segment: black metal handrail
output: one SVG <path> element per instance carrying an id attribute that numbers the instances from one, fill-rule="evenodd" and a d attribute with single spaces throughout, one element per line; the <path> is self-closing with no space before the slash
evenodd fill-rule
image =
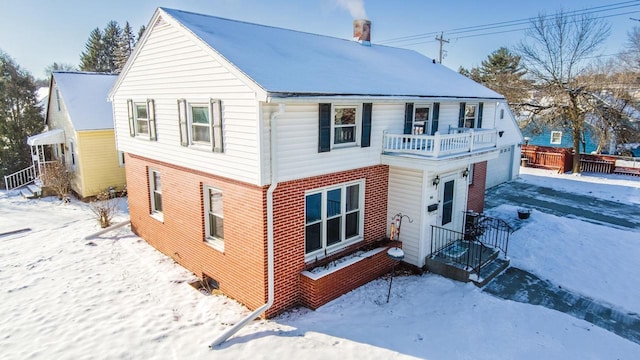
<path id="1" fill-rule="evenodd" d="M 468 212 L 466 218 L 464 232 L 460 232 L 453 230 L 437 226 L 432 226 L 431 247 L 430 252 L 432 257 L 438 257 L 446 261 L 461 265 L 466 270 L 479 276 L 482 267 L 490 254 L 489 255 L 487 249 L 497 249 L 503 252 L 506 257 L 507 253 L 509 236 L 513 230 L 504 220 L 490 217 L 476 213 Z"/>

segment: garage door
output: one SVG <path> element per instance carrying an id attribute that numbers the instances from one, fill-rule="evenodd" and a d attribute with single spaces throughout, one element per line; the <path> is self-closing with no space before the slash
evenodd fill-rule
<path id="1" fill-rule="evenodd" d="M 514 150 L 513 152 L 513 146 L 512 146 L 501 149 L 498 158 L 488 161 L 487 166 L 487 170 L 486 187 L 489 188 L 500 184 L 507 181 L 511 180 L 511 176 Z"/>

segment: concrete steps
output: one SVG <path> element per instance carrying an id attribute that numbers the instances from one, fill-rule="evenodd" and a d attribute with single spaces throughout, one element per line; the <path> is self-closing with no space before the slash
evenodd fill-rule
<path id="1" fill-rule="evenodd" d="M 20 194 L 25 198 L 29 199 L 38 198 L 42 196 L 42 188 L 39 186 L 34 184 L 30 184 L 20 189 Z"/>

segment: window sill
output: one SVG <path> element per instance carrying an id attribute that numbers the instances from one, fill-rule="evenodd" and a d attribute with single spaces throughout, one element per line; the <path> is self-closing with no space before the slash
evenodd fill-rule
<path id="1" fill-rule="evenodd" d="M 224 253 L 224 241 L 217 239 L 205 239 L 205 244 L 214 249 L 220 252 Z"/>
<path id="2" fill-rule="evenodd" d="M 164 223 L 163 213 L 159 212 L 153 212 L 149 215 L 153 218 L 159 221 L 160 222 Z"/>
<path id="3" fill-rule="evenodd" d="M 315 252 L 305 255 L 305 263 L 312 262 L 310 261 L 320 260 L 330 256 L 343 249 L 356 243 L 363 241 L 364 237 L 360 236 L 359 237 L 337 244 L 330 246 L 326 248 L 327 254 L 325 255 L 324 249 L 320 249 Z"/>
<path id="4" fill-rule="evenodd" d="M 343 144 L 334 144 L 331 149 L 332 150 L 344 149 L 351 148 L 356 148 L 360 147 L 360 145 L 356 143 L 347 143 Z"/>

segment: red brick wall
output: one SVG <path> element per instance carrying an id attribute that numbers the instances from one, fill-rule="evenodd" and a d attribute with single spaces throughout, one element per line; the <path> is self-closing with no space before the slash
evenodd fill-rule
<path id="1" fill-rule="evenodd" d="M 133 231 L 159 250 L 198 276 L 205 274 L 219 282 L 221 291 L 252 309 L 259 307 L 266 301 L 266 231 L 266 189 L 247 184 L 213 176 L 131 155 L 126 156 L 126 170 L 130 216 Z M 223 194 L 225 245 L 223 253 L 209 246 L 204 240 L 204 226 L 202 188 L 203 183 L 221 190 Z M 150 201 L 148 189 L 148 168 L 161 172 L 164 223 L 150 216 Z"/>
<path id="2" fill-rule="evenodd" d="M 305 263 L 304 242 L 304 211 L 305 191 L 361 179 L 365 179 L 364 230 L 364 241 L 353 245 L 351 249 L 385 238 L 388 179 L 388 166 L 381 165 L 280 183 L 274 194 L 274 239 L 275 263 L 275 285 L 276 293 L 274 306 L 267 312 L 267 317 L 273 316 L 285 309 L 297 304 L 301 303 L 300 286 L 300 273 L 309 265 Z"/>
<path id="3" fill-rule="evenodd" d="M 266 192 L 268 187 L 259 187 L 132 155 L 127 154 L 126 167 L 130 215 L 133 231 L 159 250 L 198 276 L 207 275 L 219 282 L 221 291 L 252 309 L 259 307 L 267 301 L 266 218 Z M 383 239 L 385 235 L 387 197 L 388 167 L 381 165 L 310 178 L 280 183 L 274 194 L 275 303 L 265 315 L 271 317 L 288 308 L 301 303 L 300 288 L 300 273 L 309 265 L 304 262 L 304 207 L 305 191 L 361 179 L 365 180 L 364 226 L 364 241 L 354 244 L 351 249 Z M 202 184 L 218 188 L 223 194 L 225 245 L 224 253 L 210 247 L 204 240 L 204 226 L 202 190 Z M 148 169 L 159 170 L 161 178 L 164 222 L 159 221 L 150 215 L 150 207 Z"/>
<path id="4" fill-rule="evenodd" d="M 389 258 L 384 250 L 372 256 L 363 259 L 349 266 L 333 272 L 315 280 L 302 274 L 300 275 L 301 295 L 301 301 L 303 305 L 312 309 L 316 309 L 321 306 L 356 288 L 365 284 L 390 271 L 395 261 Z M 401 247 L 402 242 L 396 242 L 391 246 Z"/>
<path id="5" fill-rule="evenodd" d="M 475 211 L 479 213 L 483 212 L 484 208 L 484 204 L 486 185 L 486 177 L 487 163 L 486 161 L 477 163 L 474 164 L 473 173 L 473 180 L 472 185 L 469 186 L 467 209 Z"/>

